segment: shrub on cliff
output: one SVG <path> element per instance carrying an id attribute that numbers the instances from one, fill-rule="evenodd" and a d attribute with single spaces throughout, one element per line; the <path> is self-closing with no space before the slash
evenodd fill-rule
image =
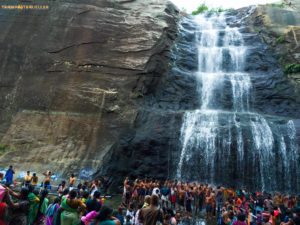
<path id="1" fill-rule="evenodd" d="M 196 10 L 192 12 L 192 15 L 196 15 L 207 12 L 210 13 L 220 13 L 224 11 L 224 9 L 220 7 L 216 8 L 210 8 L 206 5 L 205 4 L 201 4 Z"/>
<path id="2" fill-rule="evenodd" d="M 209 7 L 204 4 L 201 4 L 196 10 L 192 12 L 192 15 L 197 15 L 202 13 L 206 11 L 208 11 L 209 8 L 207 8 Z"/>

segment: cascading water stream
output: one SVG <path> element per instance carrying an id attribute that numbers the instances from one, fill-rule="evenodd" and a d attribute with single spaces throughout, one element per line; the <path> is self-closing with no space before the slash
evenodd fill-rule
<path id="1" fill-rule="evenodd" d="M 275 166 L 281 167 L 286 186 L 286 190 L 293 189 L 293 175 L 299 176 L 297 171 L 298 147 L 295 139 L 295 130 L 292 120 L 278 127 L 276 135 L 272 130 L 275 125 L 263 116 L 250 110 L 251 88 L 251 74 L 244 71 L 245 60 L 248 49 L 244 44 L 242 35 L 237 28 L 227 27 L 225 14 L 209 16 L 200 15 L 196 17 L 197 28 L 196 37 L 198 48 L 198 70 L 195 75 L 198 87 L 198 100 L 201 108 L 185 113 L 181 130 L 182 149 L 177 170 L 178 179 L 197 180 L 212 183 L 227 183 L 235 181 L 242 185 L 252 184 L 249 186 L 266 190 L 275 190 L 278 177 Z M 230 87 L 229 105 L 223 100 L 224 94 Z M 296 171 L 292 175 L 291 170 Z"/>

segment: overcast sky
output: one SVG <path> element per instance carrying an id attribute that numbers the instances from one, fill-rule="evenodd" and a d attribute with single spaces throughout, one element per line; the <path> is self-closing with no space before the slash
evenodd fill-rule
<path id="1" fill-rule="evenodd" d="M 186 8 L 187 12 L 191 12 L 197 8 L 197 7 L 203 3 L 204 3 L 210 7 L 214 7 L 231 8 L 239 8 L 250 5 L 261 4 L 276 2 L 279 2 L 279 0 L 170 0 L 173 2 L 177 5 L 179 9 Z"/>

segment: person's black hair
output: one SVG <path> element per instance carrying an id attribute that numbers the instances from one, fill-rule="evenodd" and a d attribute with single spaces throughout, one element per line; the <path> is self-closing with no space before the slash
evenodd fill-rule
<path id="1" fill-rule="evenodd" d="M 34 193 L 37 197 L 39 195 L 39 191 L 35 189 L 35 190 L 32 191 L 32 193 Z"/>
<path id="2" fill-rule="evenodd" d="M 138 204 L 138 209 L 141 209 L 143 207 L 143 203 L 139 203 L 141 204 Z"/>
<path id="3" fill-rule="evenodd" d="M 67 188 L 63 191 L 62 195 L 67 195 L 69 193 L 69 189 Z"/>
<path id="4" fill-rule="evenodd" d="M 59 197 L 56 197 L 53 202 L 55 204 L 59 204 L 61 200 Z"/>
<path id="5" fill-rule="evenodd" d="M 30 192 L 29 191 L 27 187 L 23 187 L 20 192 L 21 198 L 24 200 L 28 199 L 28 196 Z"/>
<path id="6" fill-rule="evenodd" d="M 135 207 L 134 208 L 134 203 L 132 202 L 133 203 L 129 203 L 128 208 L 129 209 L 134 209 Z"/>
<path id="7" fill-rule="evenodd" d="M 240 221 L 245 221 L 246 217 L 245 214 L 241 213 L 237 215 L 237 219 Z"/>
<path id="8" fill-rule="evenodd" d="M 228 216 L 231 220 L 234 218 L 234 214 L 233 211 L 229 211 Z"/>
<path id="9" fill-rule="evenodd" d="M 82 195 L 83 198 L 87 199 L 89 196 L 89 192 L 88 191 L 84 191 Z"/>
<path id="10" fill-rule="evenodd" d="M 69 193 L 69 197 L 72 199 L 75 199 L 77 195 L 77 194 L 76 190 L 72 189 Z"/>
<path id="11" fill-rule="evenodd" d="M 29 192 L 33 192 L 35 188 L 34 187 L 34 186 L 30 184 L 29 186 L 28 184 L 28 188 Z"/>
<path id="12" fill-rule="evenodd" d="M 168 208 L 166 209 L 167 213 L 171 215 L 171 217 L 174 217 L 175 215 L 174 211 L 170 208 Z"/>
<path id="13" fill-rule="evenodd" d="M 151 197 L 150 204 L 156 206 L 158 206 L 159 201 L 159 197 L 155 195 L 152 195 Z"/>
<path id="14" fill-rule="evenodd" d="M 33 173 L 33 176 L 36 176 L 36 173 Z"/>
<path id="15" fill-rule="evenodd" d="M 93 195 L 94 198 L 100 198 L 101 194 L 100 191 L 95 191 Z"/>
<path id="16" fill-rule="evenodd" d="M 164 217 L 165 220 L 168 221 L 170 220 L 172 216 L 169 214 L 165 214 Z"/>
<path id="17" fill-rule="evenodd" d="M 45 198 L 48 194 L 49 193 L 47 189 L 45 189 L 41 191 L 41 198 Z"/>
<path id="18" fill-rule="evenodd" d="M 129 220 L 133 217 L 131 215 L 127 214 L 126 217 L 127 220 Z"/>
<path id="19" fill-rule="evenodd" d="M 41 191 L 40 200 L 37 213 L 35 220 L 36 222 L 40 217 L 41 213 L 40 210 L 43 204 L 44 200 L 48 194 L 48 190 L 46 189 L 45 189 Z"/>
<path id="20" fill-rule="evenodd" d="M 66 184 L 66 181 L 64 180 L 60 183 L 62 184 Z"/>
<path id="21" fill-rule="evenodd" d="M 114 211 L 109 207 L 104 205 L 104 207 L 103 205 L 99 213 L 96 218 L 97 221 L 103 221 L 108 219 L 112 213 Z"/>

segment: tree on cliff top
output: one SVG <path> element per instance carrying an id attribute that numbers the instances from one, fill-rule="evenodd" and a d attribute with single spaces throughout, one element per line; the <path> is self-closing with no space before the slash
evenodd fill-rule
<path id="1" fill-rule="evenodd" d="M 224 11 L 224 9 L 220 7 L 218 8 L 213 8 L 209 9 L 209 7 L 203 3 L 203 4 L 200 5 L 196 10 L 192 12 L 192 15 L 197 15 L 205 12 L 214 13 L 219 13 Z"/>

